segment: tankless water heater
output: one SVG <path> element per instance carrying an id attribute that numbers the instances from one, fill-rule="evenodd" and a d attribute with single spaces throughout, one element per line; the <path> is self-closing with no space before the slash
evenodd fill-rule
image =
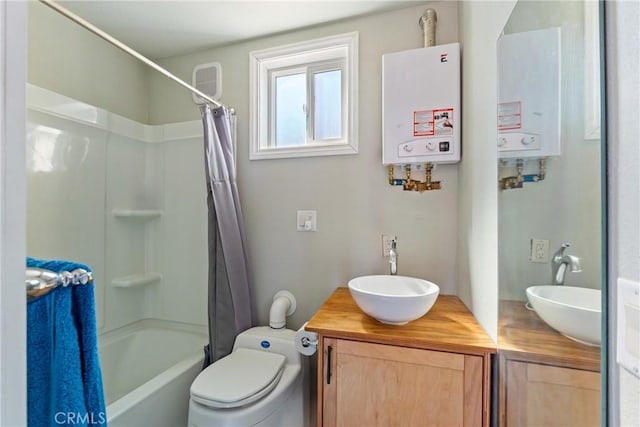
<path id="1" fill-rule="evenodd" d="M 433 163 L 454 163 L 460 161 L 460 48 L 458 43 L 451 43 L 387 54 L 383 55 L 382 77 L 383 85 L 383 106 L 382 111 L 383 133 L 383 165 L 399 165 Z"/>
<path id="2" fill-rule="evenodd" d="M 561 138 L 561 35 L 560 28 L 546 28 L 546 29 L 502 35 L 497 42 L 498 62 L 498 107 L 497 111 L 498 135 L 498 153 L 500 159 L 531 159 L 562 155 Z"/>

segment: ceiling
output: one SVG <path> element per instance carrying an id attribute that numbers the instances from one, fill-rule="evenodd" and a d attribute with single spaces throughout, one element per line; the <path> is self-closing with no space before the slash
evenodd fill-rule
<path id="1" fill-rule="evenodd" d="M 183 54 L 262 36 L 373 13 L 423 4 L 426 1 L 376 0 L 290 0 L 286 1 L 268 0 L 249 1 L 243 0 L 203 0 L 199 1 L 181 0 L 168 1 L 164 0 L 65 0 L 58 3 L 148 57 L 156 59 Z"/>

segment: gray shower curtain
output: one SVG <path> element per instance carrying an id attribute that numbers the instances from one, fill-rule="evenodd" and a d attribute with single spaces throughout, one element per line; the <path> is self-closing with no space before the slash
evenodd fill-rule
<path id="1" fill-rule="evenodd" d="M 252 305 L 241 208 L 237 189 L 233 145 L 235 116 L 225 106 L 214 109 L 205 104 L 201 108 L 204 130 L 205 167 L 208 211 L 208 246 L 209 256 L 208 291 L 209 344 L 205 349 L 205 367 L 231 352 L 234 340 L 238 333 L 254 325 L 254 311 Z"/>

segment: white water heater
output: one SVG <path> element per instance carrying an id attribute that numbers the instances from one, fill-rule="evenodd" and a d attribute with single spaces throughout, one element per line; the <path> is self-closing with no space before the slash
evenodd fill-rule
<path id="1" fill-rule="evenodd" d="M 498 40 L 497 46 L 498 56 L 498 106 L 497 113 L 498 133 L 498 153 L 500 159 L 533 159 L 561 155 L 561 62 L 561 35 L 560 28 L 548 28 L 546 29 L 502 35 Z"/>
<path id="2" fill-rule="evenodd" d="M 458 43 L 451 43 L 387 54 L 383 55 L 382 75 L 383 87 L 383 106 L 382 110 L 383 132 L 383 165 L 399 165 L 433 163 L 454 163 L 460 161 L 461 152 L 460 139 L 460 47 Z"/>

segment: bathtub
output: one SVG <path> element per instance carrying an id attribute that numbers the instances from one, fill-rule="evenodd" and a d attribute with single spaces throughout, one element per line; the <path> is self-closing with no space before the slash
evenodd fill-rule
<path id="1" fill-rule="evenodd" d="M 99 350 L 107 411 L 107 422 L 110 427 L 136 427 L 140 426 L 169 427 L 186 426 L 187 420 L 190 385 L 200 371 L 203 363 L 203 347 L 207 341 L 207 331 L 204 326 L 192 325 L 153 319 L 146 319 L 99 336 Z"/>

